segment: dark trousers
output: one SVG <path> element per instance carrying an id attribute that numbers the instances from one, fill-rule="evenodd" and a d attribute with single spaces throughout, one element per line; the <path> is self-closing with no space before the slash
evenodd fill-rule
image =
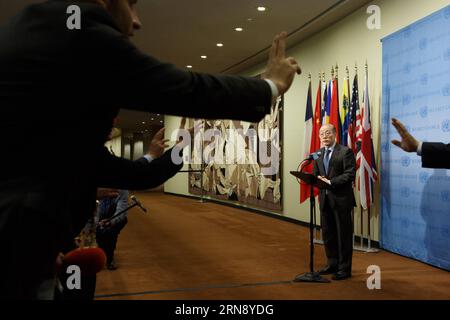
<path id="1" fill-rule="evenodd" d="M 339 271 L 351 273 L 352 264 L 353 242 L 353 223 L 350 209 L 349 211 L 338 210 L 330 205 L 328 196 L 326 196 L 323 210 L 321 212 L 321 220 L 325 250 L 328 261 L 328 265 L 332 267 L 337 267 Z"/>
<path id="2" fill-rule="evenodd" d="M 111 263 L 114 258 L 114 254 L 116 247 L 119 235 L 121 231 L 125 226 L 127 222 L 126 218 L 115 226 L 105 229 L 97 229 L 96 237 L 98 246 L 103 249 L 106 255 L 107 259 L 107 264 Z"/>
<path id="3" fill-rule="evenodd" d="M 26 193 L 6 194 L 0 192 L 0 250 L 1 254 L 0 265 L 0 299 L 40 299 L 40 287 L 43 282 L 55 277 L 55 262 L 59 251 L 57 246 L 61 228 L 53 218 L 57 215 L 39 208 L 33 208 L 30 203 L 35 198 L 31 193 L 28 197 Z"/>

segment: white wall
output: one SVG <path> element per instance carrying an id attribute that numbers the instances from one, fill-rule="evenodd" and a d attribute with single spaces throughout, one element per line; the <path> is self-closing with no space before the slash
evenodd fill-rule
<path id="1" fill-rule="evenodd" d="M 295 46 L 288 51 L 288 55 L 296 58 L 300 63 L 304 74 L 296 78 L 291 89 L 285 96 L 284 124 L 283 187 L 283 216 L 309 222 L 309 208 L 307 203 L 299 205 L 299 187 L 297 182 L 289 175 L 289 171 L 297 168 L 303 153 L 304 116 L 308 82 L 307 75 L 312 73 L 313 89 L 313 104 L 315 99 L 318 82 L 318 74 L 321 70 L 326 72 L 326 79 L 330 78 L 331 67 L 337 63 L 339 67 L 339 81 L 341 89 L 346 65 L 350 70 L 350 76 L 353 80 L 355 62 L 359 67 L 359 88 L 362 96 L 364 84 L 364 64 L 367 60 L 369 67 L 369 88 L 372 107 L 372 119 L 375 150 L 378 155 L 377 162 L 380 169 L 379 159 L 381 90 L 382 50 L 380 39 L 450 4 L 448 0 L 379 0 L 371 3 L 350 15 L 327 29 Z M 369 16 L 366 12 L 367 7 L 372 4 L 378 5 L 381 9 L 381 30 L 369 30 L 366 26 L 366 22 Z M 187 189 L 188 181 L 185 175 L 179 174 L 166 184 L 165 191 L 182 194 L 188 194 Z M 379 205 L 379 184 L 376 188 L 376 204 L 372 211 L 372 238 L 378 241 Z M 180 121 L 175 117 L 165 116 L 166 128 L 175 128 Z M 255 75 L 260 73 L 265 69 L 262 64 L 247 71 L 243 75 Z M 364 231 L 367 235 L 367 223 L 364 222 L 365 227 Z M 359 223 L 358 214 L 354 222 Z"/>
<path id="2" fill-rule="evenodd" d="M 116 156 L 120 157 L 122 156 L 121 151 L 121 144 L 122 140 L 121 136 L 116 136 L 105 144 L 109 151 L 111 148 Z"/>

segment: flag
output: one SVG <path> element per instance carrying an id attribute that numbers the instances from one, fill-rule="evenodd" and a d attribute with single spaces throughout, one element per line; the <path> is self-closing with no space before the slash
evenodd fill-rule
<path id="1" fill-rule="evenodd" d="M 328 98 L 328 92 L 327 85 L 326 81 L 323 81 L 322 84 L 322 90 L 323 94 L 322 96 L 321 115 L 321 124 L 325 124 L 326 108 L 326 106 Z"/>
<path id="2" fill-rule="evenodd" d="M 348 130 L 349 132 L 349 119 L 350 103 L 349 80 L 350 79 L 346 78 L 345 77 L 344 82 L 342 98 L 342 103 L 341 105 L 339 115 L 340 113 L 340 120 L 342 128 L 341 140 L 341 144 L 349 147 Z"/>
<path id="3" fill-rule="evenodd" d="M 356 156 L 357 152 L 356 138 L 357 124 L 357 114 L 359 114 L 359 95 L 358 82 L 358 78 L 357 73 L 354 78 L 352 92 L 352 97 L 350 106 L 350 110 L 347 117 L 349 126 L 348 131 L 348 135 L 347 146 L 353 150 Z"/>
<path id="4" fill-rule="evenodd" d="M 359 168 L 359 180 L 358 187 L 360 194 L 361 205 L 364 209 L 368 209 L 373 202 L 374 197 L 373 186 L 375 181 L 377 181 L 377 170 L 375 160 L 375 156 L 373 144 L 370 115 L 370 103 L 368 91 L 368 76 L 366 70 L 365 89 L 364 88 L 363 102 L 361 108 L 360 124 L 358 130 L 358 134 L 360 141 L 357 157 L 357 164 Z"/>
<path id="5" fill-rule="evenodd" d="M 305 115 L 304 151 L 304 157 L 305 159 L 309 156 L 311 147 L 311 141 L 313 125 L 313 114 L 312 103 L 311 84 L 311 80 L 309 83 L 307 99 Z M 300 203 L 302 203 L 309 198 L 310 194 L 310 186 L 302 182 L 301 181 L 300 188 Z M 305 166 L 302 171 L 312 173 L 311 167 Z"/>
<path id="6" fill-rule="evenodd" d="M 333 82 L 330 80 L 328 84 L 328 86 L 326 90 L 326 97 L 324 97 L 325 104 L 324 107 L 324 111 L 323 115 L 322 124 L 329 124 L 330 122 L 331 107 L 332 99 L 333 86 Z"/>
<path id="7" fill-rule="evenodd" d="M 319 83 L 319 86 L 317 91 L 316 100 L 315 110 L 314 115 L 312 133 L 311 140 L 310 153 L 313 153 L 317 151 L 321 148 L 320 136 L 319 132 L 322 124 L 321 110 L 322 104 L 322 100 L 321 91 L 322 83 Z"/>
<path id="8" fill-rule="evenodd" d="M 336 129 L 336 142 L 340 144 L 341 136 L 341 129 L 339 111 L 339 106 L 338 87 L 338 83 L 336 78 L 331 81 L 332 85 L 332 91 L 330 107 L 330 112 L 329 123 L 333 125 Z"/>

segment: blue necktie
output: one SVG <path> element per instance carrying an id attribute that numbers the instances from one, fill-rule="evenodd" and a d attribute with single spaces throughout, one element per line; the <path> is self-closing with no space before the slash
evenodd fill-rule
<path id="1" fill-rule="evenodd" d="M 329 170 L 329 165 L 330 159 L 331 149 L 327 149 L 329 150 L 326 150 L 326 153 L 324 159 L 324 165 L 326 173 L 327 175 Z"/>

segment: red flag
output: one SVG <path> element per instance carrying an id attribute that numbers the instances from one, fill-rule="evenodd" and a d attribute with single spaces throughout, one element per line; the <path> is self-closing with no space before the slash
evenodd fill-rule
<path id="1" fill-rule="evenodd" d="M 317 91 L 316 102 L 315 110 L 314 114 L 313 125 L 311 140 L 310 153 L 313 153 L 319 150 L 321 146 L 319 132 L 322 125 L 322 99 L 321 94 L 322 88 L 322 84 L 323 83 L 319 82 L 319 86 Z"/>
<path id="2" fill-rule="evenodd" d="M 312 118 L 311 92 L 311 87 L 309 87 L 308 99 L 305 120 L 305 138 L 307 139 L 310 137 L 309 149 L 306 149 L 308 144 L 305 140 L 305 151 L 308 150 L 308 153 L 305 152 L 305 158 L 310 154 L 315 152 L 320 149 L 320 142 L 319 131 L 321 127 L 321 122 L 322 118 L 321 115 L 322 109 L 321 89 L 322 84 L 320 83 L 317 91 L 316 102 L 314 117 Z M 301 183 L 300 204 L 307 200 L 310 196 L 310 188 L 308 185 Z M 303 172 L 312 173 L 313 171 L 313 161 L 303 167 Z M 314 194 L 316 197 L 319 193 L 319 191 L 316 187 L 314 190 Z"/>
<path id="3" fill-rule="evenodd" d="M 333 86 L 331 103 L 330 110 L 330 121 L 329 123 L 333 125 L 336 129 L 336 143 L 340 143 L 341 132 L 340 131 L 340 125 L 339 104 L 338 90 L 337 85 L 338 87 L 337 79 L 333 79 Z"/>
<path id="4" fill-rule="evenodd" d="M 310 153 L 310 147 L 312 135 L 313 121 L 312 99 L 311 86 L 311 81 L 309 84 L 307 100 L 306 106 L 305 117 L 305 131 L 304 136 L 305 140 L 304 149 L 304 158 L 307 158 Z M 309 198 L 310 194 L 310 187 L 302 182 L 300 184 L 300 203 L 302 203 Z M 304 167 L 304 172 L 310 172 L 308 167 Z"/>

